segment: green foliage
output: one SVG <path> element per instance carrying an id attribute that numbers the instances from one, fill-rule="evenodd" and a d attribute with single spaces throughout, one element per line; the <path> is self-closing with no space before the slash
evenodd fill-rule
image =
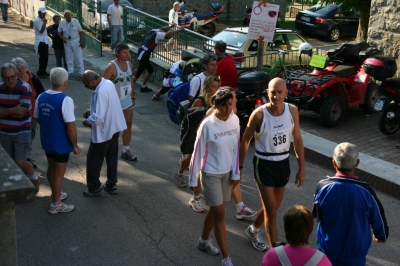
<path id="1" fill-rule="evenodd" d="M 371 0 L 322 0 L 321 3 L 339 3 L 343 4 L 344 7 L 348 9 L 355 9 L 361 11 L 369 11 L 371 6 Z"/>

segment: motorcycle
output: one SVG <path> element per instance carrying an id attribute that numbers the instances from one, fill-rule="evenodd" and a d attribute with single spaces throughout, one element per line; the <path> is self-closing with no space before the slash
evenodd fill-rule
<path id="1" fill-rule="evenodd" d="M 378 49 L 374 48 L 363 42 L 349 42 L 342 44 L 338 49 L 332 49 L 328 51 L 326 60 L 328 65 L 324 68 L 316 68 L 310 73 L 291 72 L 286 82 L 289 92 L 285 100 L 287 102 L 297 105 L 299 109 L 307 110 L 311 110 L 318 114 L 323 124 L 328 127 L 333 127 L 338 126 L 347 108 L 354 106 L 358 106 L 368 113 L 375 112 L 374 107 L 375 101 L 380 95 L 375 81 L 362 67 L 362 62 L 369 57 L 380 52 Z M 303 53 L 302 48 L 303 43 L 300 47 L 300 52 Z"/>
<path id="2" fill-rule="evenodd" d="M 379 88 L 381 95 L 376 101 L 374 107 L 375 111 L 383 111 L 378 121 L 378 126 L 381 132 L 386 135 L 391 135 L 397 132 L 400 127 L 400 78 L 392 78 L 397 70 L 397 66 L 396 62 L 393 58 L 385 56 L 375 56 L 375 57 L 366 59 L 362 65 L 366 73 L 370 74 L 373 77 L 381 82 Z"/>
<path id="3" fill-rule="evenodd" d="M 249 118 L 251 114 L 255 109 L 268 101 L 266 91 L 268 84 L 271 79 L 269 74 L 265 72 L 259 71 L 245 73 L 239 76 L 238 81 L 238 91 L 236 92 L 237 104 L 236 102 L 237 111 L 237 115 L 239 119 L 240 125 L 240 132 L 242 136 L 247 126 Z"/>
<path id="4" fill-rule="evenodd" d="M 206 36 L 210 37 L 214 34 L 216 30 L 216 26 L 213 21 L 218 19 L 219 15 L 224 11 L 223 5 L 217 2 L 214 2 L 210 4 L 211 6 L 211 11 L 199 14 L 194 11 L 181 10 L 178 14 L 179 18 L 178 19 L 178 24 L 183 27 L 188 27 L 190 30 L 199 32 Z"/>
<path id="5" fill-rule="evenodd" d="M 243 21 L 243 25 L 245 26 L 249 26 L 251 17 L 252 9 L 252 7 L 247 7 L 246 5 L 246 13 L 245 17 Z M 276 28 L 280 28 L 281 14 L 279 10 L 278 17 L 276 24 Z"/>

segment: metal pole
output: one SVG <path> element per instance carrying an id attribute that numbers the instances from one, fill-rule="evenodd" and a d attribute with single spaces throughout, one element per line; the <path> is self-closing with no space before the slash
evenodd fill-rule
<path id="1" fill-rule="evenodd" d="M 256 70 L 258 71 L 262 71 L 263 63 L 264 46 L 264 43 L 263 38 L 259 38 L 258 40 L 258 44 L 257 61 L 257 66 Z"/>

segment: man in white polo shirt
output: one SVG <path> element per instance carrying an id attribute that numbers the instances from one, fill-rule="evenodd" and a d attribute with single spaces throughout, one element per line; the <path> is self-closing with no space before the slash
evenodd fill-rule
<path id="1" fill-rule="evenodd" d="M 73 76 L 74 72 L 74 59 L 79 71 L 79 75 L 81 78 L 85 70 L 84 71 L 84 66 L 82 54 L 83 38 L 83 33 L 82 28 L 78 20 L 74 18 L 72 18 L 71 11 L 65 9 L 64 14 L 65 19 L 60 22 L 58 29 L 58 33 L 59 37 L 63 40 L 66 60 L 68 68 L 68 72 L 69 76 Z"/>
<path id="2" fill-rule="evenodd" d="M 116 45 L 121 42 L 122 42 L 122 24 L 123 26 L 122 20 L 123 10 L 121 6 L 119 5 L 120 1 L 121 0 L 114 0 L 114 3 L 108 7 L 107 12 L 107 18 L 110 30 L 111 30 L 111 46 L 112 54 L 114 54 L 114 50 Z"/>

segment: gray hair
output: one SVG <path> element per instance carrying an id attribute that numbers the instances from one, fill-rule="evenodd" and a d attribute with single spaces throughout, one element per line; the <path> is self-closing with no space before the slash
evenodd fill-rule
<path id="1" fill-rule="evenodd" d="M 50 81 L 52 88 L 58 88 L 64 85 L 64 84 L 68 79 L 68 75 L 67 71 L 64 68 L 58 67 L 54 68 L 50 71 Z"/>
<path id="2" fill-rule="evenodd" d="M 359 153 L 357 147 L 353 144 L 346 142 L 337 145 L 334 150 L 333 155 L 333 159 L 336 163 L 337 166 L 340 171 L 345 172 L 349 171 L 355 168 L 357 164 L 358 156 Z"/>
<path id="3" fill-rule="evenodd" d="M 15 57 L 17 58 L 13 58 L 11 59 L 11 63 L 13 63 L 16 67 L 20 66 L 24 66 L 24 67 L 28 68 L 28 66 L 25 60 L 20 57 Z"/>
<path id="4" fill-rule="evenodd" d="M 100 77 L 100 75 L 93 71 L 88 71 L 83 77 L 86 83 L 87 82 L 88 82 L 99 79 Z"/>
<path id="5" fill-rule="evenodd" d="M 3 79 L 3 72 L 6 70 L 13 69 L 15 73 L 16 76 L 18 72 L 17 73 L 17 69 L 16 66 L 12 63 L 5 63 L 1 68 L 1 76 Z"/>

